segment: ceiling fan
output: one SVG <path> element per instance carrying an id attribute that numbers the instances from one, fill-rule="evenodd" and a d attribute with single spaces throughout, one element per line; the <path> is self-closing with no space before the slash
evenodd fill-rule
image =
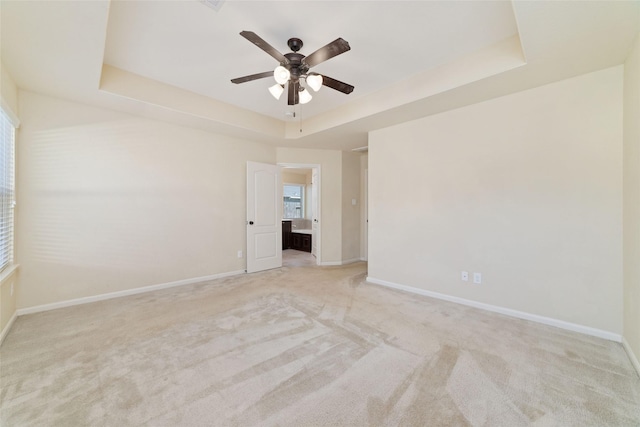
<path id="1" fill-rule="evenodd" d="M 323 85 L 346 94 L 350 94 L 354 90 L 354 86 L 342 82 L 327 76 L 308 71 L 309 69 L 325 61 L 350 50 L 348 42 L 340 38 L 324 46 L 307 56 L 297 52 L 304 46 L 302 40 L 295 38 L 289 39 L 287 43 L 292 52 L 284 54 L 281 53 L 253 32 L 249 31 L 243 31 L 239 34 L 251 42 L 277 60 L 280 64 L 273 70 L 232 79 L 231 82 L 237 84 L 273 76 L 277 83 L 268 89 L 277 100 L 282 95 L 286 83 L 288 87 L 288 105 L 304 104 L 310 101 L 312 97 L 308 90 L 300 84 L 301 79 L 305 81 L 305 85 L 317 92 Z"/>

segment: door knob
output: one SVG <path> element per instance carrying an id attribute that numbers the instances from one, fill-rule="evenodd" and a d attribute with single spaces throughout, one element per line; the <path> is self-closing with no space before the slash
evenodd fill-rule
<path id="1" fill-rule="evenodd" d="M 253 221 L 249 221 L 249 225 L 253 225 L 255 223 Z"/>

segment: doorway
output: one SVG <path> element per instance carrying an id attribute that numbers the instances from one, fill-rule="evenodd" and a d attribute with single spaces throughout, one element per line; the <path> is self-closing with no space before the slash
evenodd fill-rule
<path id="1" fill-rule="evenodd" d="M 283 199 L 283 221 L 291 221 L 291 238 L 298 242 L 306 242 L 310 241 L 310 245 L 303 244 L 301 248 L 293 247 L 298 250 L 309 251 L 315 259 L 315 264 L 320 265 L 322 261 L 321 244 L 322 239 L 321 230 L 321 168 L 319 164 L 278 163 L 282 167 Z M 298 194 L 296 186 L 301 190 Z"/>

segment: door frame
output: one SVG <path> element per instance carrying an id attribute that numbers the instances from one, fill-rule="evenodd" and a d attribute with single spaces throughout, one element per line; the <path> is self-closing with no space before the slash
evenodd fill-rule
<path id="1" fill-rule="evenodd" d="M 365 168 L 363 172 L 362 183 L 362 188 L 363 192 L 362 197 L 362 215 L 361 219 L 362 225 L 362 236 L 361 259 L 363 261 L 368 261 L 368 218 L 369 214 L 368 209 L 368 168 Z"/>
<path id="2" fill-rule="evenodd" d="M 284 169 L 289 168 L 316 169 L 318 177 L 317 190 L 317 211 L 318 215 L 317 232 L 317 236 L 313 235 L 313 239 L 317 242 L 316 265 L 322 265 L 322 247 L 321 243 L 322 241 L 321 237 L 322 231 L 322 220 L 321 185 L 322 180 L 321 175 L 321 164 L 303 163 L 286 163 L 280 162 L 276 164 Z"/>

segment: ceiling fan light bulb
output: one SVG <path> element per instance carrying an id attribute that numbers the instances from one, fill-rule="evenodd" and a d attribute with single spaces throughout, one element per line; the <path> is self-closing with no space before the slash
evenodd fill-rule
<path id="1" fill-rule="evenodd" d="M 282 66 L 279 66 L 275 68 L 274 73 L 274 77 L 276 82 L 282 85 L 286 83 L 289 80 L 290 76 L 290 72 L 286 68 Z"/>
<path id="2" fill-rule="evenodd" d="M 284 91 L 284 87 L 280 84 L 276 84 L 268 88 L 269 91 L 275 99 L 279 100 L 281 96 Z"/>
<path id="3" fill-rule="evenodd" d="M 306 81 L 307 85 L 312 88 L 315 92 L 319 91 L 322 86 L 323 82 L 323 79 L 321 75 L 317 74 L 314 74 L 307 76 Z"/>
<path id="4" fill-rule="evenodd" d="M 308 90 L 304 89 L 299 93 L 299 100 L 300 104 L 305 104 L 312 100 L 312 96 Z"/>

